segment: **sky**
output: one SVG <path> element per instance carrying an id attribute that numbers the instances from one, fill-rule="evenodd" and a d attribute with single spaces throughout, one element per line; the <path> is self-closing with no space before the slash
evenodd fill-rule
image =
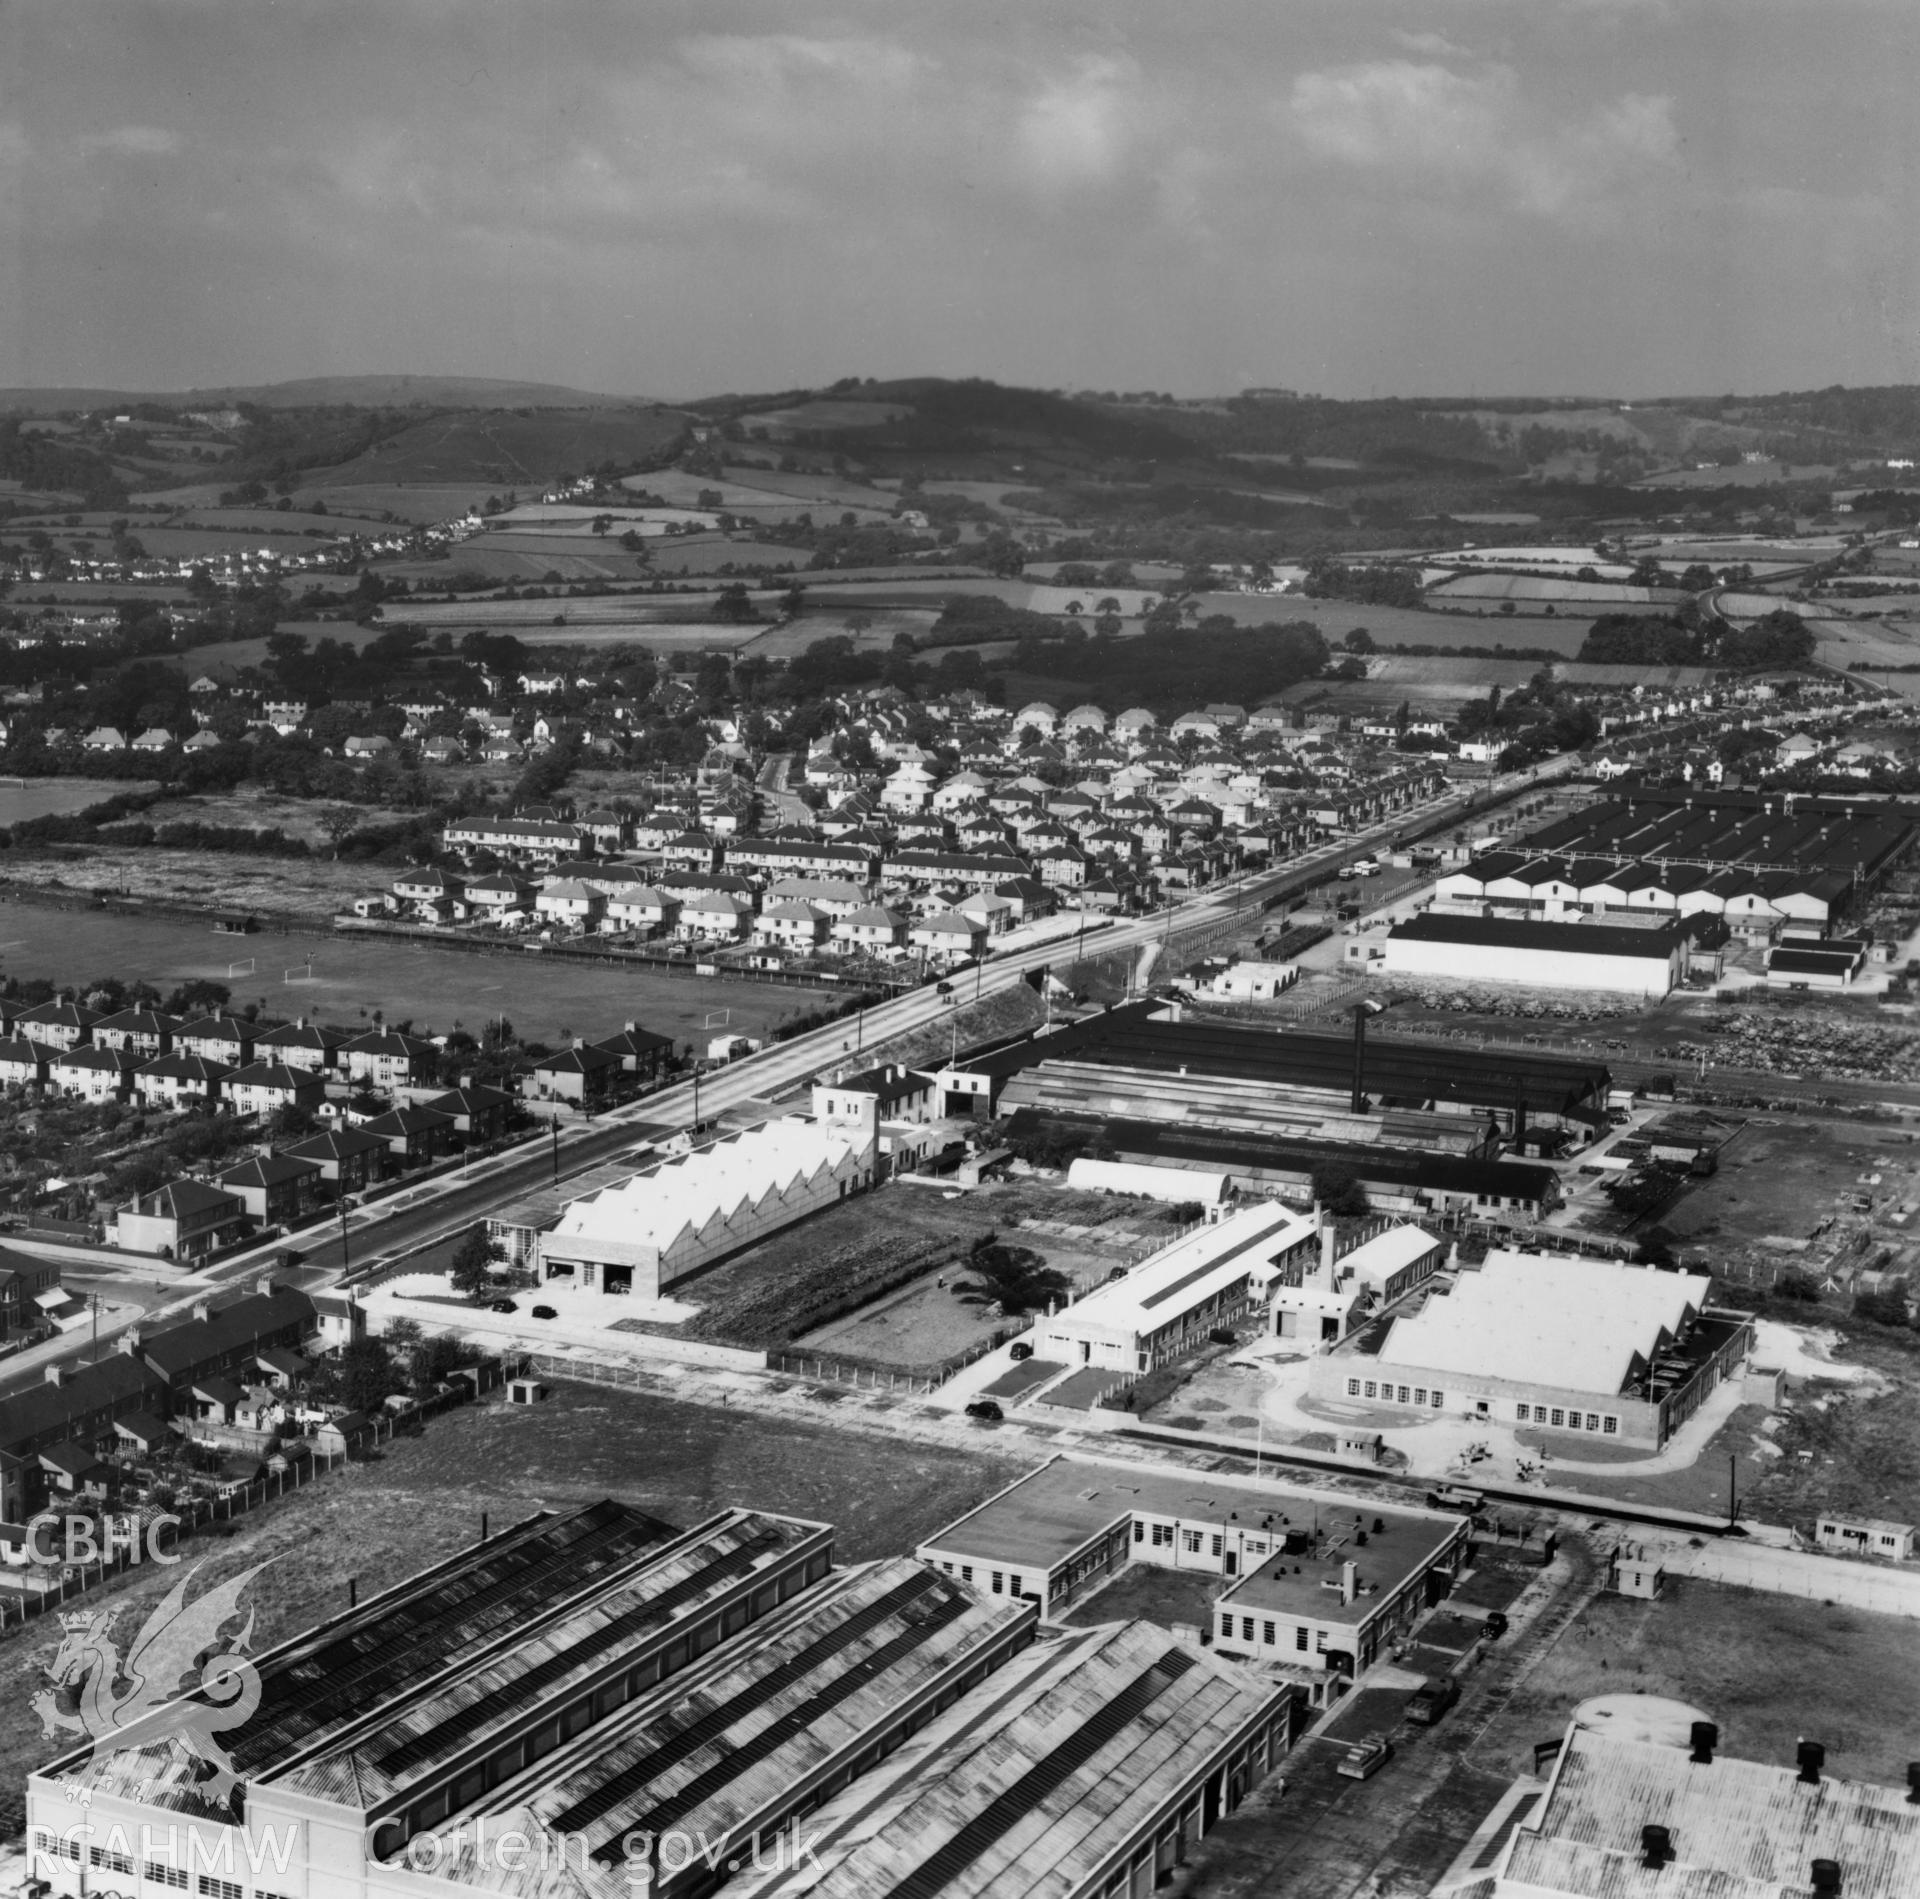
<path id="1" fill-rule="evenodd" d="M 1269 384 L 1328 394 L 1701 394 L 1920 381 L 1920 8 L 1910 0 L 625 0 L 7 0 L 0 8 L 0 385 L 86 384 L 159 390 L 374 372 L 497 376 L 665 398 L 818 385 L 842 376 L 975 375 L 1047 387 L 1222 393 Z"/>

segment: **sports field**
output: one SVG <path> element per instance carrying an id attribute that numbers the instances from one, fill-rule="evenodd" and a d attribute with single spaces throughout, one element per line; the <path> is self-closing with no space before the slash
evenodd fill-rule
<path id="1" fill-rule="evenodd" d="M 229 983 L 236 1007 L 256 1002 L 268 1012 L 357 1028 L 378 1009 L 390 1021 L 412 1019 L 417 1032 L 442 1033 L 505 1014 L 524 1037 L 559 1044 L 574 1034 L 613 1033 L 626 1019 L 637 1019 L 659 1032 L 703 1043 L 723 1028 L 758 1039 L 777 1023 L 814 1010 L 830 999 L 827 991 L 641 968 L 571 963 L 531 954 L 479 955 L 388 940 L 359 940 L 325 931 L 228 937 L 184 919 L 128 917 L 0 901 L 0 974 L 67 982 L 110 976 L 147 979 L 163 989 L 196 977 Z"/>

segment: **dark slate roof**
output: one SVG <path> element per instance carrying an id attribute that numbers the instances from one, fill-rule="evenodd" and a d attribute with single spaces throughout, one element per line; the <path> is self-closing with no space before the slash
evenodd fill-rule
<path id="1" fill-rule="evenodd" d="M 347 1127 L 327 1131 L 288 1147 L 283 1152 L 297 1159 L 318 1161 L 337 1160 L 384 1148 L 385 1143 L 362 1129 Z"/>
<path id="2" fill-rule="evenodd" d="M 287 1181 L 310 1177 L 320 1172 L 317 1163 L 282 1153 L 256 1157 L 223 1172 L 219 1177 L 223 1186 L 269 1188 Z"/>
<path id="3" fill-rule="evenodd" d="M 254 1294 L 213 1312 L 209 1320 L 195 1320 L 164 1330 L 146 1341 L 141 1350 L 148 1363 L 168 1378 L 189 1373 L 240 1348 L 256 1347 L 261 1340 L 297 1322 L 303 1330 L 312 1328 L 316 1314 L 312 1299 L 304 1292 L 282 1287 L 268 1294 Z"/>
<path id="4" fill-rule="evenodd" d="M 231 1209 L 236 1215 L 242 1211 L 241 1204 L 231 1195 L 198 1180 L 179 1179 L 138 1200 L 138 1211 L 144 1215 L 177 1218 L 216 1208 Z"/>
<path id="5" fill-rule="evenodd" d="M 453 1117 L 429 1108 L 406 1107 L 390 1110 L 362 1124 L 363 1131 L 369 1134 L 386 1136 L 412 1134 L 447 1125 Z"/>
<path id="6" fill-rule="evenodd" d="M 426 1039 L 388 1030 L 363 1033 L 344 1044 L 344 1052 L 351 1054 L 365 1053 L 410 1058 L 434 1051 L 434 1044 Z"/>
<path id="7" fill-rule="evenodd" d="M 619 1065 L 620 1057 L 603 1047 L 589 1045 L 560 1051 L 536 1061 L 534 1065 L 535 1072 L 566 1073 L 596 1071 Z"/>
<path id="8" fill-rule="evenodd" d="M 195 1081 L 221 1081 L 232 1072 L 228 1065 L 208 1057 L 176 1052 L 157 1057 L 139 1066 L 139 1075 Z"/>
<path id="9" fill-rule="evenodd" d="M 161 1388 L 150 1367 L 126 1353 L 116 1353 L 94 1364 L 79 1368 L 65 1385 L 38 1384 L 0 1401 L 0 1453 L 9 1452 L 22 1440 L 65 1428 L 100 1408 L 125 1406 L 132 1413 L 146 1401 L 161 1403 Z"/>
<path id="10" fill-rule="evenodd" d="M 1592 924 L 1424 913 L 1392 928 L 1390 940 L 1443 942 L 1496 949 L 1504 948 L 1649 960 L 1669 957 L 1682 933 L 1674 925 L 1643 929 Z"/>
<path id="11" fill-rule="evenodd" d="M 646 1054 L 658 1050 L 672 1051 L 673 1038 L 636 1027 L 596 1040 L 594 1046 L 622 1056 Z"/>
<path id="12" fill-rule="evenodd" d="M 288 1089 L 308 1089 L 321 1085 L 321 1078 L 311 1071 L 295 1069 L 282 1064 L 258 1060 L 232 1071 L 225 1079 L 227 1085 L 267 1086 Z"/>

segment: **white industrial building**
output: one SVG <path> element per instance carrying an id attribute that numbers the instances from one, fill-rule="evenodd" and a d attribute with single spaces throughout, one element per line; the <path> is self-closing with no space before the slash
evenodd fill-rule
<path id="1" fill-rule="evenodd" d="M 1189 1348 L 1211 1328 L 1231 1324 L 1253 1305 L 1262 1305 L 1301 1249 L 1316 1245 L 1316 1220 L 1276 1202 L 1263 1202 L 1214 1218 L 1077 1302 L 1038 1322 L 1033 1343 L 1040 1358 L 1132 1374 L 1143 1372 Z"/>
<path id="2" fill-rule="evenodd" d="M 1413 1292 L 1437 1271 L 1448 1256 L 1451 1244 L 1413 1223 L 1391 1223 L 1362 1236 L 1343 1253 L 1336 1229 L 1323 1215 L 1319 1258 L 1296 1284 L 1281 1284 L 1273 1292 L 1271 1304 L 1274 1334 L 1327 1346 L 1338 1342 L 1367 1316 Z"/>
<path id="3" fill-rule="evenodd" d="M 638 1297 L 658 1298 L 666 1288 L 739 1249 L 873 1184 L 876 1147 L 871 1133 L 801 1117 L 785 1117 L 671 1159 L 569 1203 L 556 1224 L 539 1238 L 541 1277 Z"/>
<path id="4" fill-rule="evenodd" d="M 1204 1207 L 1218 1206 L 1228 1197 L 1233 1183 L 1229 1174 L 1207 1170 L 1157 1166 L 1135 1162 L 1095 1160 L 1082 1157 L 1071 1162 L 1066 1182 L 1069 1190 L 1101 1192 L 1149 1198 L 1174 1205 L 1196 1203 Z"/>
<path id="5" fill-rule="evenodd" d="M 1685 968 L 1686 936 L 1678 925 L 1635 927 L 1602 923 L 1428 913 L 1393 927 L 1386 936 L 1381 971 L 1387 976 L 1520 984 L 1534 987 L 1587 990 L 1659 998 L 1671 992 Z"/>
<path id="6" fill-rule="evenodd" d="M 1658 1448 L 1727 1376 L 1734 1375 L 1752 1353 L 1753 1323 L 1745 1315 L 1708 1310 L 1709 1278 L 1586 1258 L 1543 1257 L 1498 1249 L 1412 1311 L 1361 1329 L 1342 1347 L 1313 1362 L 1309 1389 L 1323 1401 L 1378 1405 L 1417 1414 L 1445 1411 L 1557 1434 L 1575 1432 Z"/>

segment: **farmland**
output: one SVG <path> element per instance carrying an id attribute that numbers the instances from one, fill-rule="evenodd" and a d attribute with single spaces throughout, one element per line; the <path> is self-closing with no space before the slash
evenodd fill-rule
<path id="1" fill-rule="evenodd" d="M 113 974 L 167 985 L 202 976 L 232 984 L 236 1006 L 255 1002 L 280 1015 L 304 1014 L 354 1028 L 380 1010 L 391 1021 L 408 1019 L 441 1032 L 505 1013 L 528 1038 L 559 1044 L 573 1031 L 610 1032 L 631 1017 L 678 1038 L 706 1042 L 705 1019 L 725 1009 L 732 1032 L 758 1039 L 779 1022 L 839 999 L 825 991 L 695 975 L 685 970 L 575 963 L 526 954 L 479 955 L 398 941 L 357 939 L 322 929 L 221 938 L 196 921 L 55 910 L 6 900 L 0 906 L 0 972 L 23 978 L 43 976 L 61 983 Z M 236 878 L 208 906 L 277 895 Z M 282 973 L 312 960 L 313 979 L 284 983 Z M 305 860 L 300 875 L 314 881 L 335 867 Z M 255 974 L 228 976 L 231 961 L 254 960 Z M 148 851 L 142 861 L 175 854 Z"/>
<path id="2" fill-rule="evenodd" d="M 1676 590 L 1526 574 L 1488 573 L 1467 575 L 1439 583 L 1428 591 L 1429 600 L 1445 605 L 1454 601 L 1511 600 L 1517 604 L 1540 602 L 1576 604 L 1610 610 L 1673 606 L 1685 597 Z"/>
<path id="3" fill-rule="evenodd" d="M 481 479 L 507 486 L 538 487 L 559 471 L 584 469 L 611 460 L 630 463 L 661 453 L 683 433 L 686 418 L 673 411 L 636 406 L 546 411 L 465 411 L 428 418 L 384 439 L 352 461 L 311 475 L 303 486 L 325 492 L 347 486 L 382 485 L 417 481 L 444 485 Z"/>

